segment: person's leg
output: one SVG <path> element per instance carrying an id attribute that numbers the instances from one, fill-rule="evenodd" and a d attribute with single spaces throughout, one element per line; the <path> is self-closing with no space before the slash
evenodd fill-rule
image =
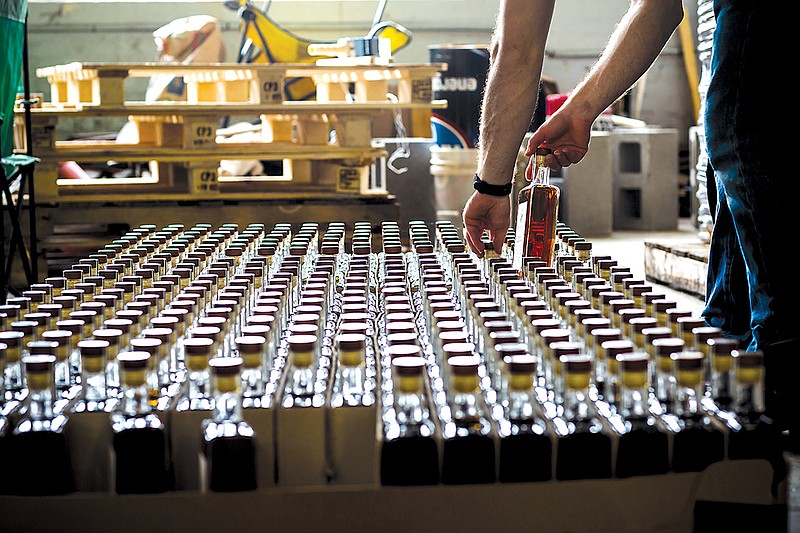
<path id="1" fill-rule="evenodd" d="M 786 17 L 776 17 L 769 4 L 752 0 L 716 0 L 715 5 L 716 22 L 711 78 L 706 101 L 706 139 L 719 195 L 718 222 L 726 232 L 714 232 L 720 240 L 713 249 L 710 295 L 707 305 L 708 319 L 725 322 L 724 313 L 739 313 L 734 309 L 726 309 L 724 305 L 742 305 L 740 293 L 734 292 L 730 263 L 723 263 L 735 242 L 739 242 L 749 291 L 751 341 L 746 349 L 764 351 L 768 412 L 786 426 L 794 424 L 798 413 L 796 383 L 800 376 L 800 286 L 796 279 L 791 241 L 798 227 L 796 206 L 800 184 L 795 170 L 790 168 L 791 154 L 777 153 L 775 149 L 784 144 L 780 137 L 788 118 L 780 103 L 771 105 L 764 100 L 771 87 L 786 87 L 790 82 L 787 71 L 776 72 L 768 82 L 764 77 L 764 61 L 775 51 L 791 46 L 791 21 Z"/>
<path id="2" fill-rule="evenodd" d="M 794 212 L 797 195 L 796 177 L 790 172 L 765 172 L 760 158 L 742 162 L 738 172 L 721 176 L 735 227 L 740 240 L 750 289 L 751 327 L 754 336 L 747 350 L 761 350 L 765 356 L 765 383 L 767 391 L 767 407 L 770 415 L 783 425 L 788 427 L 790 416 L 797 416 L 798 380 L 800 376 L 800 284 L 797 280 L 795 263 L 787 253 L 792 236 L 792 228 L 798 227 Z"/>
<path id="3" fill-rule="evenodd" d="M 709 249 L 706 288 L 706 298 L 702 316 L 709 325 L 720 328 L 726 336 L 738 339 L 743 349 L 751 342 L 749 288 L 741 249 L 725 193 L 719 180 L 714 177 L 715 199 L 714 224 Z"/>

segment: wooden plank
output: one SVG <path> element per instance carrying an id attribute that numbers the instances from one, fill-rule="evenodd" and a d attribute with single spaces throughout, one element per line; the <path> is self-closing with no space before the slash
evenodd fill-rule
<path id="1" fill-rule="evenodd" d="M 707 267 L 708 244 L 699 241 L 693 243 L 663 244 L 655 242 L 645 242 L 645 250 L 644 265 L 647 278 L 655 280 L 672 288 L 686 292 L 703 298 L 705 294 Z"/>
<path id="2" fill-rule="evenodd" d="M 269 184 L 265 182 L 259 189 L 248 192 L 224 192 L 224 183 L 222 193 L 213 199 L 222 201 L 318 201 L 360 198 L 390 198 L 390 193 L 359 196 L 352 193 L 342 193 L 316 186 L 291 185 L 287 182 Z M 118 202 L 154 202 L 197 201 L 204 200 L 196 195 L 185 193 L 144 192 L 133 195 L 131 193 L 83 194 L 79 191 L 69 191 L 68 194 L 61 194 L 56 201 L 60 204 L 102 204 Z"/>
<path id="3" fill-rule="evenodd" d="M 192 150 L 190 154 L 182 148 L 145 146 L 119 143 L 112 141 L 58 141 L 56 145 L 56 150 L 49 154 L 42 154 L 42 159 L 51 162 L 67 161 L 72 160 L 88 162 L 104 162 L 109 160 L 128 161 L 145 161 L 156 160 L 166 162 L 171 162 L 201 159 L 205 160 L 222 159 L 242 159 L 256 157 L 260 159 L 309 159 L 314 160 L 380 157 L 386 153 L 382 149 L 362 146 L 344 147 L 330 145 L 322 146 L 306 146 L 289 143 L 223 143 Z"/>
<path id="4" fill-rule="evenodd" d="M 264 63 L 191 63 L 185 64 L 146 62 L 73 62 L 66 64 L 36 68 L 36 77 L 56 80 L 79 79 L 90 79 L 99 75 L 124 71 L 128 77 L 147 77 L 158 74 L 170 73 L 179 76 L 189 76 L 204 72 L 237 72 L 241 71 L 260 72 L 284 72 L 287 77 L 302 77 L 314 74 L 326 74 L 344 71 L 355 72 L 366 72 L 383 71 L 387 69 L 400 69 L 422 73 L 429 73 L 433 77 L 440 71 L 447 70 L 447 63 L 390 63 L 386 65 L 357 64 L 345 65 L 326 65 L 306 63 L 282 63 L 278 64 Z"/>
<path id="5" fill-rule="evenodd" d="M 191 105 L 206 102 L 231 102 L 257 104 L 276 104 L 283 100 L 283 86 L 286 78 L 299 77 L 311 78 L 323 94 L 327 94 L 325 87 L 331 88 L 342 83 L 354 82 L 356 86 L 356 101 L 384 101 L 387 87 L 389 82 L 409 77 L 415 79 L 432 78 L 447 67 L 443 64 L 346 64 L 335 60 L 332 64 L 249 64 L 227 63 L 188 64 L 140 63 L 87 63 L 77 62 L 36 69 L 36 76 L 47 79 L 51 86 L 51 101 L 56 104 L 78 106 L 114 106 L 125 102 L 124 83 L 128 77 L 145 77 L 167 73 L 184 78 L 187 84 L 187 103 Z M 328 101 L 339 100 L 329 93 Z M 337 98 L 346 96 L 337 92 Z"/>
<path id="6" fill-rule="evenodd" d="M 31 109 L 33 116 L 66 117 L 70 118 L 129 115 L 192 115 L 199 114 L 204 115 L 213 114 L 221 117 L 230 115 L 283 114 L 317 114 L 327 112 L 346 112 L 377 113 L 387 109 L 443 109 L 447 107 L 447 100 L 434 100 L 427 102 L 411 102 L 407 101 L 393 102 L 386 100 L 379 102 L 346 102 L 342 101 L 331 102 L 303 101 L 288 101 L 277 104 L 249 104 L 221 102 L 189 104 L 182 102 L 144 102 L 128 101 L 116 106 L 77 106 L 55 105 L 51 103 L 44 103 L 41 109 Z M 21 114 L 22 110 L 16 110 L 16 114 Z"/>

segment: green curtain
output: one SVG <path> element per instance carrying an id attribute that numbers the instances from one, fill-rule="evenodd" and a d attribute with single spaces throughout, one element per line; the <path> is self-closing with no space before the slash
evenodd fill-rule
<path id="1" fill-rule="evenodd" d="M 3 119 L 0 131 L 0 155 L 5 156 L 10 155 L 13 150 L 13 130 L 14 102 L 17 91 L 22 83 L 21 71 L 24 40 L 24 26 L 27 13 L 27 0 L 0 0 L 0 115 Z"/>

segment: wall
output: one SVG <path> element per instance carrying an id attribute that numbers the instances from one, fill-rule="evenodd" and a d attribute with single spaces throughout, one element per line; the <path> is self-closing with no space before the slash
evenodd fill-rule
<path id="1" fill-rule="evenodd" d="M 157 54 L 151 32 L 172 20 L 191 15 L 203 14 L 217 17 L 223 30 L 229 62 L 235 60 L 235 52 L 239 45 L 239 22 L 236 12 L 225 7 L 222 1 L 190 1 L 68 2 L 29 0 L 29 38 L 32 90 L 48 93 L 46 81 L 35 77 L 35 68 L 78 61 L 109 62 L 130 62 L 153 61 Z M 414 34 L 412 43 L 395 57 L 397 62 L 428 62 L 428 46 L 444 43 L 483 44 L 489 43 L 499 0 L 393 0 L 387 4 L 382 20 L 392 20 L 409 28 Z M 557 5 L 548 43 L 544 74 L 555 79 L 561 91 L 565 92 L 581 79 L 601 51 L 615 25 L 628 6 L 627 0 L 561 0 Z M 368 31 L 378 6 L 379 1 L 343 0 L 272 0 L 268 13 L 284 27 L 303 37 L 331 41 L 342 36 L 361 36 Z M 682 148 L 688 145 L 688 129 L 694 122 L 689 88 L 677 36 L 673 37 L 647 76 L 640 118 L 651 124 L 679 128 Z M 99 120 L 83 128 L 112 131 L 116 124 Z M 130 90 L 144 95 L 145 80 L 132 80 Z M 695 2 L 687 0 L 686 10 L 692 21 L 696 14 Z"/>

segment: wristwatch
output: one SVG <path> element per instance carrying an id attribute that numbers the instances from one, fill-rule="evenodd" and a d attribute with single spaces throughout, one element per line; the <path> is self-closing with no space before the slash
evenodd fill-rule
<path id="1" fill-rule="evenodd" d="M 513 187 L 513 181 L 503 185 L 495 185 L 482 181 L 476 172 L 473 181 L 473 188 L 480 193 L 495 196 L 509 196 Z"/>

